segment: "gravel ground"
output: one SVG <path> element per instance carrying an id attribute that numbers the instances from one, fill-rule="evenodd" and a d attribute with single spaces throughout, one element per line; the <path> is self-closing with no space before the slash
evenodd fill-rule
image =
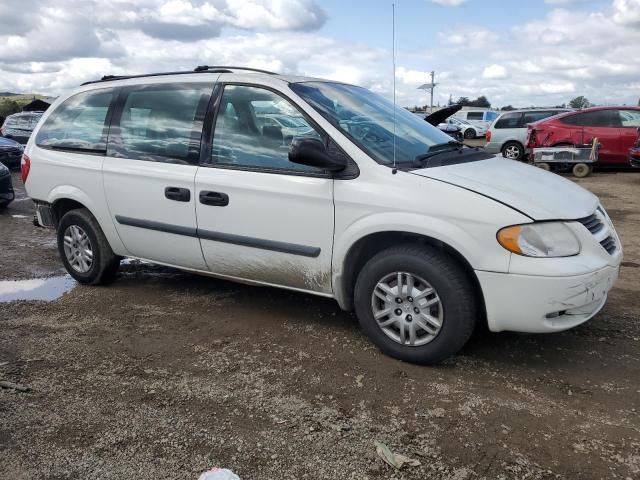
<path id="1" fill-rule="evenodd" d="M 201 471 L 216 465 L 232 469 L 244 479 L 551 479 L 640 479 L 640 175 L 631 173 L 599 173 L 579 183 L 599 195 L 614 221 L 627 250 L 620 278 L 604 310 L 584 326 L 554 335 L 476 334 L 458 357 L 437 368 L 413 366 L 384 356 L 362 335 L 353 316 L 339 310 L 334 301 L 273 289 L 242 286 L 136 262 L 124 265 L 117 281 L 109 287 L 76 287 L 57 300 L 0 303 L 0 379 L 31 387 L 29 393 L 0 388 L 0 471 L 5 479 L 196 479 Z M 31 226 L 32 205 L 21 190 L 18 200 L 0 215 L 0 280 L 61 276 L 53 232 Z M 421 463 L 395 471 L 375 454 L 375 440 Z"/>

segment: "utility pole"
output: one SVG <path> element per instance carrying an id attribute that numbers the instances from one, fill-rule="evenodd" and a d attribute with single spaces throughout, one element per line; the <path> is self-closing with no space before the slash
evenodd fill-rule
<path id="1" fill-rule="evenodd" d="M 428 83 L 422 85 L 418 87 L 418 89 L 425 90 L 429 90 L 430 92 L 430 113 L 433 113 L 433 99 L 434 89 L 437 84 L 435 82 L 435 71 L 431 71 L 430 73 L 431 81 L 432 82 Z"/>

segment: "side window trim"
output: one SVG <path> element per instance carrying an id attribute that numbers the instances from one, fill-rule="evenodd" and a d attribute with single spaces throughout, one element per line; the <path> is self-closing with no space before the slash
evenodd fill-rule
<path id="1" fill-rule="evenodd" d="M 205 120 L 207 124 L 203 130 L 203 138 L 201 146 L 200 166 L 204 167 L 256 172 L 260 173 L 340 179 L 351 179 L 359 177 L 359 169 L 357 165 L 324 129 L 319 125 L 295 102 L 285 93 L 274 88 L 261 84 L 246 82 L 223 81 L 216 84 Z M 335 174 L 328 172 L 316 172 L 295 170 L 275 169 L 266 167 L 220 164 L 212 161 L 212 148 L 214 139 L 215 127 L 219 117 L 222 97 L 227 86 L 243 86 L 264 89 L 281 97 L 292 105 L 321 136 L 325 142 L 329 142 L 343 155 L 348 158 L 349 166 L 342 172 Z M 205 129 L 210 131 L 206 139 L 204 133 Z M 210 115 L 211 121 L 207 120 Z"/>

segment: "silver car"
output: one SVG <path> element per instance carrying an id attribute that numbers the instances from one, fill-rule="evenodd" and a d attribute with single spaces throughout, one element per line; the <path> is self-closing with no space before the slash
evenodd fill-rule
<path id="1" fill-rule="evenodd" d="M 500 153 L 506 158 L 517 160 L 521 160 L 525 158 L 526 148 L 527 124 L 535 122 L 564 112 L 571 111 L 571 109 L 553 108 L 551 109 L 532 109 L 508 111 L 501 113 L 490 127 L 486 134 L 487 143 L 484 148 L 487 152 L 496 154 Z"/>

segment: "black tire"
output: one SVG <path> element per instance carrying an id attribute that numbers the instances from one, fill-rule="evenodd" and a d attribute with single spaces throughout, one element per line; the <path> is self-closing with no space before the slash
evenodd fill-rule
<path id="1" fill-rule="evenodd" d="M 572 171 L 573 175 L 578 178 L 584 178 L 590 175 L 592 171 L 592 166 L 584 163 L 578 163 L 573 166 Z"/>
<path id="2" fill-rule="evenodd" d="M 509 159 L 518 161 L 523 160 L 525 154 L 525 150 L 522 144 L 518 142 L 514 141 L 510 141 L 505 143 L 502 147 L 501 152 L 502 156 Z"/>
<path id="3" fill-rule="evenodd" d="M 115 255 L 95 218 L 86 208 L 70 210 L 61 219 L 57 228 L 57 239 L 59 254 L 64 265 L 69 274 L 80 283 L 91 285 L 107 284 L 114 279 L 120 264 L 121 258 Z M 64 234 L 70 226 L 78 226 L 86 233 L 93 251 L 93 259 L 89 269 L 85 272 L 78 271 L 72 267 L 67 258 L 64 247 Z"/>
<path id="4" fill-rule="evenodd" d="M 475 129 L 471 128 L 468 129 L 464 131 L 464 138 L 467 139 L 472 139 L 476 138 L 477 133 L 476 133 Z"/>
<path id="5" fill-rule="evenodd" d="M 547 171 L 551 171 L 551 166 L 549 163 L 543 162 L 534 163 L 536 164 L 534 165 L 541 169 Z"/>
<path id="6" fill-rule="evenodd" d="M 435 248 L 413 245 L 402 245 L 387 249 L 377 254 L 367 262 L 359 273 L 355 286 L 354 301 L 356 313 L 362 328 L 369 338 L 386 354 L 404 361 L 420 364 L 435 364 L 457 353 L 468 341 L 475 327 L 478 311 L 476 297 L 472 282 L 467 273 L 449 256 Z M 429 343 L 419 346 L 404 345 L 388 337 L 375 319 L 372 304 L 372 295 L 376 286 L 381 279 L 394 272 L 406 272 L 420 277 L 430 284 L 436 291 L 443 309 L 442 326 L 439 332 Z"/>

